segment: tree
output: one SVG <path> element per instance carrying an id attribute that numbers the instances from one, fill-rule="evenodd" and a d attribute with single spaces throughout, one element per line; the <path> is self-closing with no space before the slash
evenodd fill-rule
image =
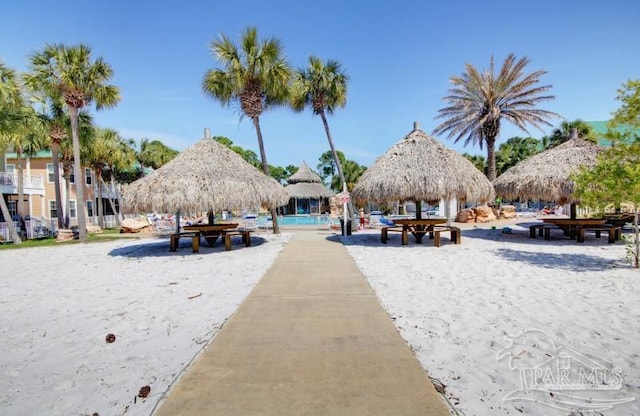
<path id="1" fill-rule="evenodd" d="M 630 256 L 634 267 L 640 267 L 640 239 L 638 223 L 638 218 L 640 207 L 640 142 L 621 143 L 602 152 L 598 157 L 596 166 L 592 168 L 583 167 L 572 178 L 574 182 L 574 193 L 580 199 L 582 204 L 595 208 L 602 211 L 610 207 L 616 207 L 623 203 L 628 203 L 632 205 L 634 210 L 634 217 L 635 237 L 631 242 Z"/>
<path id="2" fill-rule="evenodd" d="M 257 156 L 255 152 L 245 149 L 240 146 L 234 145 L 232 140 L 226 137 L 222 136 L 216 136 L 212 138 L 224 146 L 229 148 L 239 155 L 247 162 L 253 166 L 257 168 L 261 168 L 261 163 Z M 272 177 L 277 178 L 273 173 L 270 166 L 270 172 Z"/>
<path id="3" fill-rule="evenodd" d="M 212 42 L 211 49 L 224 69 L 213 69 L 206 72 L 202 86 L 205 93 L 225 105 L 238 101 L 243 114 L 251 119 L 256 131 L 261 158 L 263 171 L 268 177 L 270 173 L 260 125 L 260 117 L 264 111 L 274 106 L 283 105 L 287 102 L 289 93 L 289 84 L 291 77 L 291 70 L 283 55 L 283 50 L 278 39 L 274 38 L 263 40 L 258 39 L 257 29 L 249 26 L 242 35 L 239 47 L 223 34 L 220 40 Z M 273 221 L 273 233 L 279 233 L 276 207 L 271 207 L 271 214 Z"/>
<path id="4" fill-rule="evenodd" d="M 16 152 L 17 166 L 17 182 L 18 200 L 16 206 L 17 215 L 23 218 L 26 214 L 24 211 L 24 170 L 23 161 L 27 158 L 33 157 L 46 146 L 44 132 L 38 129 L 39 125 L 36 121 L 37 117 L 32 107 L 26 106 L 21 110 L 23 115 L 15 130 L 9 134 L 5 134 L 7 144 Z"/>
<path id="5" fill-rule="evenodd" d="M 486 166 L 486 159 L 481 155 L 472 155 L 468 153 L 464 152 L 462 156 L 464 157 L 472 163 L 478 170 L 482 172 L 486 175 L 487 171 Z"/>
<path id="6" fill-rule="evenodd" d="M 580 138 L 597 144 L 598 141 L 596 133 L 590 125 L 579 119 L 572 121 L 565 121 L 561 122 L 559 127 L 555 129 L 549 137 L 545 141 L 545 149 L 554 147 L 565 142 L 570 139 L 572 129 L 576 129 Z"/>
<path id="7" fill-rule="evenodd" d="M 552 87 L 548 85 L 538 86 L 541 76 L 548 73 L 542 69 L 527 75 L 523 72 L 530 59 L 525 57 L 517 60 L 514 54 L 509 54 L 498 74 L 494 74 L 494 60 L 492 55 L 488 70 L 479 71 L 470 64 L 466 64 L 466 71 L 459 76 L 450 78 L 453 87 L 449 90 L 450 94 L 443 98 L 449 105 L 440 109 L 437 119 L 447 119 L 435 128 L 434 134 L 446 133 L 457 142 L 464 138 L 464 145 L 477 144 L 482 148 L 486 143 L 488 167 L 487 176 L 489 180 L 494 180 L 496 176 L 495 142 L 500 132 L 501 120 L 507 120 L 528 133 L 527 123 L 541 129 L 541 125 L 551 126 L 547 118 L 560 116 L 553 112 L 536 108 L 539 103 L 553 99 L 553 95 L 542 95 Z"/>
<path id="8" fill-rule="evenodd" d="M 78 134 L 78 112 L 88 105 L 95 103 L 96 109 L 108 108 L 116 105 L 120 99 L 118 87 L 106 84 L 113 75 L 113 69 L 100 57 L 92 61 L 91 50 L 87 45 L 80 45 L 69 47 L 62 44 L 46 45 L 42 51 L 31 56 L 30 60 L 31 72 L 25 80 L 32 90 L 40 91 L 49 97 L 56 99 L 62 99 L 66 104 L 71 121 L 71 128 L 74 157 L 74 175 L 79 180 L 82 176 L 82 167 L 80 161 L 80 142 Z M 76 182 L 76 193 L 79 203 L 83 205 L 77 210 L 78 218 L 79 240 L 85 240 L 87 235 L 84 207 L 84 193 L 83 184 Z"/>
<path id="9" fill-rule="evenodd" d="M 17 75 L 15 70 L 10 68 L 0 61 L 0 146 L 3 151 L 7 146 L 7 136 L 4 134 L 10 134 L 16 131 L 16 122 L 20 120 L 20 114 L 25 105 L 22 97 Z M 18 234 L 7 205 L 3 195 L 0 192 L 0 210 L 6 223 L 10 238 L 14 244 L 21 244 L 22 240 Z"/>
<path id="10" fill-rule="evenodd" d="M 344 155 L 340 150 L 336 151 L 338 159 L 343 167 L 344 176 L 344 180 L 339 176 L 335 174 L 336 170 L 335 160 L 333 156 L 333 152 L 330 150 L 321 155 L 319 159 L 320 162 L 317 167 L 320 176 L 324 182 L 329 184 L 330 188 L 336 192 L 341 192 L 343 188 L 343 181 L 347 183 L 347 189 L 351 191 L 360 177 L 366 169 L 366 167 L 358 164 L 357 162 L 346 159 Z"/>
<path id="11" fill-rule="evenodd" d="M 523 160 L 527 159 L 537 153 L 541 150 L 541 142 L 534 138 L 529 137 L 525 138 L 517 137 L 513 137 L 500 145 L 496 154 L 496 172 L 498 177 L 508 169 Z"/>
<path id="12" fill-rule="evenodd" d="M 167 146 L 159 140 L 149 140 L 147 137 L 140 140 L 139 150 L 136 155 L 136 157 L 141 166 L 142 173 L 144 177 L 144 168 L 149 167 L 157 169 L 175 158 L 180 153 L 177 151 Z"/>
<path id="13" fill-rule="evenodd" d="M 341 162 L 335 147 L 325 113 L 333 114 L 336 108 L 342 108 L 346 105 L 347 97 L 347 85 L 349 78 L 341 68 L 340 63 L 331 59 L 324 63 L 318 58 L 310 55 L 308 67 L 298 69 L 293 85 L 291 97 L 291 106 L 294 110 L 299 112 L 310 106 L 314 115 L 320 115 L 341 183 L 348 183 Z M 351 200 L 349 204 L 350 217 L 354 219 L 355 213 Z"/>
<path id="14" fill-rule="evenodd" d="M 621 106 L 613 115 L 613 120 L 614 124 L 627 124 L 637 129 L 640 129 L 640 79 L 638 80 L 630 80 L 626 82 L 618 92 L 617 100 L 622 102 Z"/>

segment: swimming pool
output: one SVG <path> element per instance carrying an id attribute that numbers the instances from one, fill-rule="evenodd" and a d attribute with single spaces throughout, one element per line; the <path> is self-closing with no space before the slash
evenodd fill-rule
<path id="1" fill-rule="evenodd" d="M 278 216 L 278 224 L 283 226 L 292 225 L 325 225 L 329 223 L 328 215 L 292 215 L 290 216 Z M 267 222 L 266 217 L 260 217 L 258 220 L 258 224 L 261 225 Z"/>

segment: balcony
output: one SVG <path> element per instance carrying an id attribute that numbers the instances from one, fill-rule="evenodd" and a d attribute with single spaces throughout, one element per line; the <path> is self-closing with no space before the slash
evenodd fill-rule
<path id="1" fill-rule="evenodd" d="M 23 186 L 25 194 L 35 194 L 44 195 L 44 181 L 42 176 L 23 175 Z M 0 172 L 0 192 L 3 194 L 18 194 L 18 175 L 10 173 Z"/>

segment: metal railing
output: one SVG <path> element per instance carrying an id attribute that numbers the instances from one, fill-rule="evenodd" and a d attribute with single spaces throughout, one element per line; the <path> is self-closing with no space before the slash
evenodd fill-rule
<path id="1" fill-rule="evenodd" d="M 42 176 L 27 175 L 23 175 L 23 185 L 25 189 L 44 189 L 44 182 Z M 0 172 L 0 186 L 18 187 L 18 175 L 4 172 Z"/>

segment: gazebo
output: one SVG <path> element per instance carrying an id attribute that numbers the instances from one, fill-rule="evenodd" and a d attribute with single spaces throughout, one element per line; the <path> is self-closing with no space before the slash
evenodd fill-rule
<path id="1" fill-rule="evenodd" d="M 573 182 L 570 174 L 577 172 L 580 166 L 595 166 L 597 159 L 597 155 L 603 150 L 599 146 L 579 138 L 576 129 L 572 129 L 571 138 L 565 142 L 555 147 L 534 155 L 510 168 L 493 181 L 493 185 L 498 196 L 509 199 L 542 199 L 557 202 L 562 205 L 566 203 L 571 204 L 571 217 L 576 218 L 576 201 L 573 195 Z"/>
<path id="2" fill-rule="evenodd" d="M 303 161 L 296 173 L 290 176 L 287 180 L 288 184 L 285 188 L 289 196 L 289 202 L 285 209 L 287 214 L 319 214 L 329 210 L 328 203 L 328 199 L 336 194 L 321 183 L 323 182 L 318 175 L 311 171 L 307 164 Z"/>
<path id="3" fill-rule="evenodd" d="M 434 202 L 442 200 L 449 200 L 487 202 L 495 196 L 491 182 L 468 160 L 419 129 L 418 123 L 414 123 L 414 129 L 399 142 L 394 145 L 381 156 L 361 176 L 352 192 L 354 199 L 361 202 L 371 201 L 378 202 L 385 202 L 401 200 L 409 200 L 416 202 L 416 219 L 421 218 L 421 201 Z"/>
<path id="4" fill-rule="evenodd" d="M 262 207 L 277 207 L 285 204 L 288 199 L 286 191 L 276 180 L 266 175 L 245 161 L 236 153 L 212 139 L 205 132 L 205 138 L 186 149 L 170 162 L 154 171 L 149 175 L 135 181 L 126 187 L 121 198 L 125 212 L 179 212 L 183 214 L 190 214 L 208 211 L 210 223 L 212 223 L 213 213 L 228 209 L 236 209 Z"/>

